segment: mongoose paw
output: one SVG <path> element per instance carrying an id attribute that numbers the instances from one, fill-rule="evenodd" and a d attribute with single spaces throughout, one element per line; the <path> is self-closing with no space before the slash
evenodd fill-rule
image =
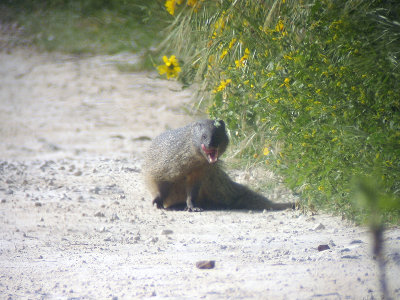
<path id="1" fill-rule="evenodd" d="M 196 207 L 187 207 L 186 206 L 185 211 L 192 212 L 202 212 L 203 210 L 202 208 Z"/>
<path id="2" fill-rule="evenodd" d="M 155 204 L 158 209 L 162 209 L 164 208 L 163 203 L 163 202 L 159 196 L 155 198 L 152 202 L 153 206 Z"/>

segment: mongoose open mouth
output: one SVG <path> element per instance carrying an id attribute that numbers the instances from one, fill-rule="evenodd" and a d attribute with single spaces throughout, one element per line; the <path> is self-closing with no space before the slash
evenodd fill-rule
<path id="1" fill-rule="evenodd" d="M 208 148 L 203 144 L 201 144 L 202 149 L 203 151 L 206 155 L 207 159 L 209 162 L 210 163 L 215 163 L 218 159 L 218 149 L 216 148 Z"/>

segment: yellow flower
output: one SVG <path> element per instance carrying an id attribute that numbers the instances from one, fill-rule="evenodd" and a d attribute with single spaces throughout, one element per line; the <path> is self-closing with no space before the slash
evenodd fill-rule
<path id="1" fill-rule="evenodd" d="M 229 45 L 229 49 L 231 49 L 236 42 L 237 40 L 238 39 L 234 38 L 230 41 Z"/>
<path id="2" fill-rule="evenodd" d="M 221 91 L 225 89 L 227 85 L 231 83 L 231 79 L 226 79 L 228 80 L 221 80 L 220 85 L 216 88 L 217 89 L 212 91 L 215 93 Z"/>
<path id="3" fill-rule="evenodd" d="M 289 87 L 290 82 L 290 78 L 285 78 L 284 83 L 280 85 L 280 87 L 287 86 L 285 87 Z"/>
<path id="4" fill-rule="evenodd" d="M 239 59 L 241 60 L 235 60 L 236 69 L 237 68 L 244 66 L 249 56 L 250 52 L 248 48 L 245 49 L 245 54 Z"/>
<path id="5" fill-rule="evenodd" d="M 201 3 L 200 2 L 205 0 L 188 0 L 187 3 L 187 5 L 193 7 L 195 12 L 197 12 L 197 11 L 200 7 Z M 179 0 L 181 1 L 183 0 Z"/>
<path id="6" fill-rule="evenodd" d="M 166 74 L 167 75 L 167 79 L 169 79 L 172 77 L 177 77 L 179 72 L 181 72 L 181 67 L 180 69 L 179 64 L 175 56 L 176 55 L 172 55 L 168 60 L 167 56 L 163 56 L 163 60 L 165 64 L 163 65 L 158 66 L 158 68 L 160 75 Z"/>
<path id="7" fill-rule="evenodd" d="M 220 60 L 221 60 L 227 55 L 228 51 L 229 50 L 224 49 L 226 50 L 223 50 L 222 54 L 221 52 Z"/>
<path id="8" fill-rule="evenodd" d="M 174 15 L 176 6 L 177 4 L 179 5 L 181 4 L 183 0 L 168 0 L 165 2 L 165 6 L 168 12 L 172 15 Z"/>
<path id="9" fill-rule="evenodd" d="M 268 147 L 265 147 L 263 151 L 264 156 L 267 156 L 270 152 L 270 151 Z"/>
<path id="10" fill-rule="evenodd" d="M 275 31 L 280 32 L 278 31 L 283 31 L 284 27 L 283 21 L 281 20 L 279 20 L 275 28 Z"/>

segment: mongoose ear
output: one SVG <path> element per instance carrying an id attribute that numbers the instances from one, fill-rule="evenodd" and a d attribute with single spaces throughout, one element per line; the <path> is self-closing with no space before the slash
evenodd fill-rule
<path id="1" fill-rule="evenodd" d="M 215 120 L 214 122 L 214 126 L 217 128 L 219 128 L 221 125 L 223 129 L 225 128 L 225 124 L 223 120 Z"/>

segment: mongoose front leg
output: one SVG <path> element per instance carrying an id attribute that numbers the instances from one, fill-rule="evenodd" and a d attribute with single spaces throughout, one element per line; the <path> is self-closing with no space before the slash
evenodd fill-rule
<path id="1" fill-rule="evenodd" d="M 187 197 L 186 202 L 187 206 L 185 210 L 189 211 L 190 212 L 199 212 L 203 211 L 203 209 L 195 206 L 195 202 L 197 198 L 199 190 L 199 184 L 192 184 L 194 185 L 189 185 L 186 187 Z"/>
<path id="2" fill-rule="evenodd" d="M 167 182 L 161 182 L 156 186 L 158 186 L 158 190 L 159 192 L 152 202 L 153 206 L 155 203 L 158 209 L 164 209 L 164 199 L 166 199 L 169 193 L 171 184 Z"/>
<path id="3" fill-rule="evenodd" d="M 155 204 L 158 209 L 162 209 L 164 208 L 163 203 L 163 201 L 160 196 L 158 196 L 154 198 L 152 202 L 153 206 Z"/>

